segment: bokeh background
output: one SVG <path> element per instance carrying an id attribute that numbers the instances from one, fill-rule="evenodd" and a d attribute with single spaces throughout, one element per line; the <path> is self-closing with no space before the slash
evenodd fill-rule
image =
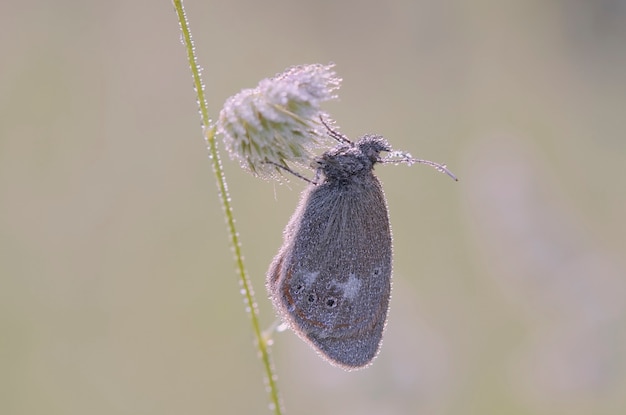
<path id="1" fill-rule="evenodd" d="M 324 107 L 351 138 L 368 132 L 384 134 L 396 148 L 446 164 L 462 179 L 458 184 L 425 166 L 381 166 L 376 170 L 385 187 L 395 238 L 394 286 L 389 321 L 381 354 L 370 369 L 348 373 L 328 365 L 290 332 L 275 334 L 274 358 L 285 406 L 291 414 L 622 414 L 626 412 L 626 1 L 618 0 L 401 1 L 186 1 L 213 118 L 227 97 L 293 64 L 333 62 L 344 81 L 339 100 Z M 174 10 L 169 1 L 30 1 L 5 3 L 0 20 L 0 414 L 269 414 L 261 364 L 256 355 L 249 318 L 244 309 L 214 179 L 202 137 L 194 92 Z M 285 186 L 256 179 L 222 156 L 244 251 L 265 328 L 275 319 L 264 290 L 264 274 L 281 241 L 281 233 L 304 185 L 296 180 Z"/>

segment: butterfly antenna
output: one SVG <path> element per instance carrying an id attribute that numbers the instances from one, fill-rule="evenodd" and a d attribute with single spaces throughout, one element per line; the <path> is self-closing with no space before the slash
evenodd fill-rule
<path id="1" fill-rule="evenodd" d="M 411 159 L 406 162 L 412 163 L 416 163 L 423 164 L 430 166 L 434 168 L 438 171 L 442 173 L 444 173 L 450 177 L 455 181 L 458 181 L 458 178 L 449 170 L 445 164 L 441 164 L 427 160 L 417 159 Z"/>
<path id="2" fill-rule="evenodd" d="M 446 165 L 427 160 L 421 159 L 417 159 L 410 156 L 410 154 L 398 152 L 394 152 L 387 158 L 382 160 L 382 162 L 387 163 L 406 163 L 409 165 L 416 163 L 430 166 L 434 168 L 438 171 L 447 175 L 453 179 L 454 181 L 458 181 L 458 178 L 448 169 Z M 401 156 L 401 158 L 393 158 L 398 156 Z"/>
<path id="3" fill-rule="evenodd" d="M 279 169 L 283 170 L 309 183 L 313 184 L 317 184 L 316 182 L 291 169 L 291 168 L 282 165 L 272 161 L 266 161 L 263 163 L 266 163 L 274 166 Z"/>
<path id="4" fill-rule="evenodd" d="M 325 120 L 321 114 L 319 118 L 321 122 L 327 130 L 329 135 L 337 141 L 341 143 L 349 144 L 353 144 L 351 140 L 350 140 L 344 135 L 333 129 Z"/>

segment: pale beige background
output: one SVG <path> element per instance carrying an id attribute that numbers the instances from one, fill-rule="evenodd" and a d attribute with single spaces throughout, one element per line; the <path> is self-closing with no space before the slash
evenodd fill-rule
<path id="1" fill-rule="evenodd" d="M 227 97 L 293 64 L 334 62 L 344 82 L 339 101 L 325 107 L 352 138 L 369 131 L 385 135 L 395 147 L 448 165 L 462 179 L 458 184 L 424 166 L 386 166 L 376 169 L 385 186 L 395 238 L 395 276 L 389 323 L 381 355 L 370 369 L 350 374 L 329 366 L 289 332 L 277 334 L 273 353 L 286 406 L 291 414 L 623 414 L 626 410 L 626 24 L 626 3 L 620 0 L 502 1 L 187 1 L 187 7 L 214 117 Z M 0 414 L 268 414 L 261 367 L 239 290 L 219 202 L 201 133 L 190 75 L 173 7 L 168 1 L 33 1 L 5 3 L 0 19 Z M 256 289 L 264 327 L 274 320 L 262 283 L 303 184 L 281 186 L 252 178 L 223 156 L 247 265 Z"/>

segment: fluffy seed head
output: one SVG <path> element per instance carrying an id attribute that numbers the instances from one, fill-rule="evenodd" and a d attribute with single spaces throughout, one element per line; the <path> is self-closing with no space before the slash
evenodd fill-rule
<path id="1" fill-rule="evenodd" d="M 256 88 L 243 90 L 226 101 L 217 122 L 218 133 L 222 135 L 227 150 L 232 158 L 238 160 L 243 168 L 258 176 L 276 178 L 282 171 L 278 166 L 288 167 L 294 164 L 307 167 L 314 157 L 313 150 L 323 144 L 328 138 L 327 131 L 320 121 L 320 116 L 327 118 L 320 108 L 322 102 L 336 98 L 335 92 L 340 86 L 341 81 L 333 70 L 333 64 L 326 65 L 314 64 L 295 66 L 271 78 L 262 80 Z"/>

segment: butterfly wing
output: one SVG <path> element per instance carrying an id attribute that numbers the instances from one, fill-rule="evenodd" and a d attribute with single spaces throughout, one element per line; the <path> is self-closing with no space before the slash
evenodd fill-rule
<path id="1" fill-rule="evenodd" d="M 378 351 L 385 324 L 391 286 L 392 249 L 391 236 L 384 194 L 378 181 L 372 173 L 366 180 L 312 185 L 304 192 L 299 205 L 284 232 L 284 243 L 268 271 L 267 284 L 274 306 L 293 330 L 332 363 L 348 368 L 362 367 L 370 363 Z"/>

